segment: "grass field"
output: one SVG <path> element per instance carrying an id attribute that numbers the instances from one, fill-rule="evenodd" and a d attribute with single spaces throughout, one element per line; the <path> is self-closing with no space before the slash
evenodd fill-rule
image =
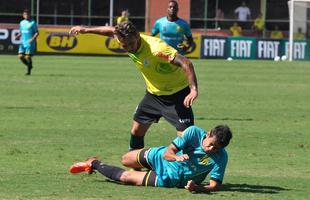
<path id="1" fill-rule="evenodd" d="M 218 124 L 227 123 L 234 132 L 233 140 L 227 149 L 230 157 L 224 182 L 225 186 L 224 191 L 210 194 L 192 194 L 182 189 L 171 189 L 136 187 L 111 183 L 99 174 L 89 176 L 85 174 L 72 175 L 68 173 L 68 167 L 74 162 L 82 160 L 90 156 L 97 156 L 108 163 L 120 166 L 121 155 L 127 151 L 133 111 L 144 94 L 145 86 L 141 76 L 127 57 L 96 57 L 40 56 L 34 57 L 34 68 L 32 76 L 24 76 L 25 68 L 18 60 L 16 56 L 7 56 L 1 55 L 0 61 L 0 200 L 30 199 L 41 200 L 53 199 L 74 200 L 109 199 L 113 200 L 162 199 L 227 199 L 232 200 L 265 199 L 309 200 L 310 189 L 310 62 L 235 61 L 229 62 L 223 60 L 193 60 L 199 83 L 199 96 L 193 108 L 195 113 L 196 125 L 209 129 Z M 152 126 L 146 137 L 146 146 L 168 145 L 175 136 L 175 130 L 166 121 L 162 120 Z"/>

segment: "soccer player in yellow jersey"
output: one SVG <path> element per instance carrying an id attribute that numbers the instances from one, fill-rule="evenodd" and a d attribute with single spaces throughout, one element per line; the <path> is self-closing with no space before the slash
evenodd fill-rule
<path id="1" fill-rule="evenodd" d="M 233 26 L 230 27 L 230 31 L 232 35 L 233 36 L 237 36 L 235 37 L 240 36 L 242 35 L 242 29 L 238 24 L 236 21 L 233 25 Z"/>
<path id="2" fill-rule="evenodd" d="M 299 27 L 297 33 L 294 33 L 294 39 L 299 40 L 305 40 L 306 39 L 305 32 L 304 34 L 301 27 Z"/>
<path id="3" fill-rule="evenodd" d="M 265 23 L 263 17 L 264 16 L 260 13 L 257 18 L 256 18 L 252 27 L 252 28 L 255 32 L 256 36 L 261 37 L 264 29 Z"/>
<path id="4" fill-rule="evenodd" d="M 124 10 L 121 12 L 121 16 L 117 17 L 117 24 L 121 24 L 120 23 L 129 21 L 129 11 L 128 10 Z"/>
<path id="5" fill-rule="evenodd" d="M 141 72 L 146 84 L 147 90 L 144 97 L 137 107 L 133 119 L 133 123 L 131 131 L 130 150 L 136 149 L 140 149 L 144 147 L 144 137 L 151 124 L 158 121 L 162 116 L 176 128 L 178 135 L 188 127 L 194 124 L 194 118 L 191 106 L 198 95 L 198 89 L 196 76 L 192 62 L 188 59 L 178 53 L 175 49 L 168 45 L 162 40 L 158 38 L 141 34 L 136 29 L 134 25 L 130 22 L 124 22 L 114 27 L 110 26 L 106 26 L 90 28 L 79 26 L 72 27 L 69 33 L 75 35 L 80 33 L 82 34 L 91 33 L 114 37 L 118 40 L 123 49 L 128 52 L 129 57 L 133 60 L 137 68 Z"/>
<path id="6" fill-rule="evenodd" d="M 284 37 L 283 33 L 281 32 L 283 31 L 280 31 L 278 26 L 277 25 L 275 26 L 273 31 L 271 31 L 270 36 L 270 38 L 275 39 L 283 39 Z"/>

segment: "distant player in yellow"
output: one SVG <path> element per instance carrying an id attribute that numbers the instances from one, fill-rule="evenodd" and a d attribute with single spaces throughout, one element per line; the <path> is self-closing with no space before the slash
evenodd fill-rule
<path id="1" fill-rule="evenodd" d="M 271 31 L 270 36 L 270 38 L 275 39 L 283 39 L 284 37 L 283 33 L 281 32 L 283 31 L 280 31 L 278 26 L 277 25 L 275 26 L 273 31 Z"/>
<path id="2" fill-rule="evenodd" d="M 256 36 L 261 37 L 264 29 L 265 23 L 263 17 L 264 16 L 260 13 L 257 18 L 256 18 L 252 27 L 252 28 L 255 32 Z"/>
<path id="3" fill-rule="evenodd" d="M 303 33 L 302 28 L 299 27 L 297 33 L 294 34 L 294 39 L 299 40 L 305 40 L 306 38 L 305 33 Z"/>
<path id="4" fill-rule="evenodd" d="M 178 53 L 175 49 L 168 45 L 162 40 L 158 38 L 141 34 L 136 29 L 134 25 L 130 22 L 124 22 L 114 27 L 108 26 L 89 28 L 78 26 L 71 28 L 70 33 L 75 35 L 81 33 L 83 34 L 88 33 L 99 34 L 107 36 L 115 37 L 123 48 L 136 65 L 137 69 L 141 72 L 146 83 L 147 89 L 146 93 L 144 97 L 137 107 L 133 119 L 133 123 L 131 131 L 130 150 L 139 149 L 144 148 L 144 137 L 151 124 L 158 121 L 162 116 L 176 128 L 178 135 L 188 127 L 194 124 L 194 118 L 191 106 L 198 95 L 198 89 L 195 71 L 191 61 Z"/>
<path id="5" fill-rule="evenodd" d="M 120 23 L 129 21 L 129 11 L 128 10 L 124 10 L 121 12 L 121 16 L 117 17 L 117 24 L 121 24 Z"/>
<path id="6" fill-rule="evenodd" d="M 237 37 L 238 36 L 242 36 L 242 29 L 238 24 L 236 21 L 233 25 L 233 26 L 230 27 L 230 31 L 232 35 L 233 36 Z"/>

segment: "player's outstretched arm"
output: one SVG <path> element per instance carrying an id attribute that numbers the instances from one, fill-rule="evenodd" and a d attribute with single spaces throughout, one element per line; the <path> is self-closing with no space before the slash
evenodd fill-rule
<path id="1" fill-rule="evenodd" d="M 175 154 L 179 151 L 174 144 L 170 144 L 166 151 L 165 151 L 163 155 L 164 159 L 166 159 L 168 161 L 182 161 L 190 159 L 188 158 L 190 157 L 186 154 L 178 155 Z"/>
<path id="2" fill-rule="evenodd" d="M 87 34 L 87 33 L 103 35 L 108 36 L 113 36 L 115 28 L 112 26 L 103 26 L 90 28 L 82 26 L 75 26 L 70 29 L 69 34 L 74 35 L 83 34 Z"/>
<path id="3" fill-rule="evenodd" d="M 185 189 L 186 189 L 190 192 L 198 192 L 207 193 L 218 190 L 221 184 L 220 182 L 214 180 L 210 180 L 210 181 L 209 185 L 198 185 L 192 180 L 190 180 L 185 187 Z"/>
<path id="4" fill-rule="evenodd" d="M 198 96 L 198 87 L 197 80 L 193 65 L 191 61 L 187 58 L 179 54 L 178 53 L 172 62 L 172 64 L 182 67 L 185 72 L 186 75 L 189 83 L 190 91 L 191 89 L 190 94 L 189 94 L 185 97 L 184 102 L 183 101 L 185 107 L 189 107 L 192 106 L 193 102 Z"/>

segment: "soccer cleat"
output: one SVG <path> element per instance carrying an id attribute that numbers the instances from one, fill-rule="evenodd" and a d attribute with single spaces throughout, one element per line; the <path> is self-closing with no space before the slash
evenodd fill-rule
<path id="1" fill-rule="evenodd" d="M 70 172 L 73 173 L 88 172 L 90 174 L 92 174 L 93 173 L 92 162 L 97 159 L 96 157 L 92 157 L 82 162 L 78 162 L 72 165 L 69 169 Z"/>

